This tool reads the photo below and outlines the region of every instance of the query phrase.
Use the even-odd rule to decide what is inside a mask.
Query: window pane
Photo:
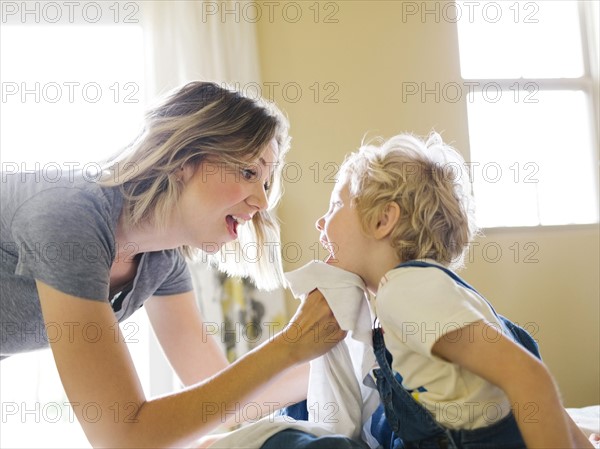
[[[136,25],[118,26],[96,25],[92,26],[60,25],[46,26],[1,24],[0,29],[0,74],[2,93],[0,120],[0,158],[3,170],[9,171],[53,168],[57,163],[65,177],[71,170],[82,168],[84,163],[101,159],[127,144],[137,133],[145,102],[143,83],[144,78],[142,28]],[[65,394],[50,349],[12,356],[0,364],[0,394],[3,410],[0,447],[86,448],[90,447]],[[146,395],[150,393],[150,377],[148,337],[149,327],[146,315],[139,311],[121,325],[123,339],[128,345]],[[23,325],[22,332],[28,332],[28,327]]]
[[[598,199],[591,131],[589,127],[589,104],[583,91],[537,91],[533,99],[527,91],[511,91],[511,95],[504,94],[498,102],[492,102],[478,91],[469,96],[468,109],[469,131],[471,146],[472,174],[480,227],[553,225],[593,223],[598,221]]]
[[[143,34],[140,26],[117,26],[113,25],[81,26],[74,25],[34,26],[4,25],[0,27],[1,39],[1,52],[0,77],[2,81],[2,113],[0,117],[0,143],[2,162],[26,162],[28,170],[35,168],[34,163],[74,161],[83,162],[95,161],[116,152],[135,137],[140,126],[144,108],[143,71]]]
[[[0,448],[77,448],[82,449],[91,448],[84,433],[75,416],[73,408],[64,391],[51,352],[47,350],[13,356],[0,363],[0,388],[2,400],[2,432],[0,432]]]
[[[583,75],[584,71],[578,10],[578,1],[503,2],[471,2],[459,1],[456,5],[458,13],[457,18],[460,52],[461,72],[463,78],[485,78],[490,79],[513,78],[546,78],[579,77]]]

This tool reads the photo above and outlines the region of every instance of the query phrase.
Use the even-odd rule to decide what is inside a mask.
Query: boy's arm
[[[524,440],[528,448],[565,448],[582,447],[580,440],[573,435],[555,383],[545,365],[519,345],[503,335],[499,329],[484,321],[480,321],[471,324],[465,328],[456,330],[441,337],[434,345],[432,349],[433,354],[470,371],[502,389],[508,397]],[[592,447],[589,441],[586,447]]]

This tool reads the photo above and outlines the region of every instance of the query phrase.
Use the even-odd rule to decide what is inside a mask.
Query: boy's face
[[[347,182],[342,177],[337,183],[331,194],[329,209],[315,224],[320,233],[320,242],[330,253],[329,263],[362,276],[364,265],[370,239],[363,233],[356,208],[351,205],[350,192]]]

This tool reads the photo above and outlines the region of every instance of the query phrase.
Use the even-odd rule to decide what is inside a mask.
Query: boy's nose
[[[318,231],[323,231],[324,221],[324,217],[320,217],[316,222],[315,225]]]

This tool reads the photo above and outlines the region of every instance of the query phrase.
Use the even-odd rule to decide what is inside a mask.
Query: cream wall
[[[465,99],[453,102],[427,94],[423,102],[420,95],[408,96],[403,102],[403,83],[424,83],[431,89],[436,83],[460,82],[457,41],[455,25],[431,15],[424,21],[418,16],[401,17],[407,6],[398,1],[364,1],[320,2],[317,23],[314,2],[297,2],[298,7],[282,11],[286,3],[258,2],[264,15],[257,23],[264,94],[273,98],[288,113],[292,126],[293,145],[286,166],[286,192],[279,211],[283,226],[285,269],[297,268],[317,256],[324,257],[324,250],[319,248],[314,222],[326,210],[332,185],[327,179],[347,153],[357,148],[365,135],[389,137],[404,130],[423,135],[434,129],[464,154],[468,156],[468,136]],[[557,378],[567,406],[580,406],[600,402],[599,369],[599,244],[597,227],[490,230],[475,250],[464,276],[493,301],[499,311],[531,327],[540,343],[543,356]],[[498,247],[504,252],[496,263],[493,249]],[[524,263],[527,255],[538,262]],[[337,19],[337,23],[326,23],[327,13],[330,19]],[[515,263],[516,248],[520,253]],[[303,17],[297,18],[298,9]]]

